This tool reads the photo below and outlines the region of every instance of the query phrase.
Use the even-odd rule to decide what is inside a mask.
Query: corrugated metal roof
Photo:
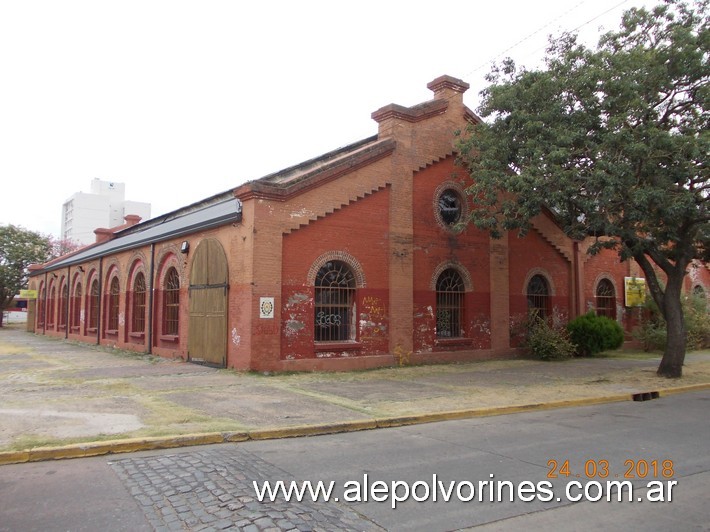
[[[67,257],[56,261],[41,270],[36,270],[33,275],[46,271],[50,271],[73,265],[80,264],[99,257],[189,234],[201,230],[219,226],[239,220],[241,216],[241,202],[232,196],[228,198],[182,214],[172,213],[166,216],[148,221],[144,224],[139,224],[118,233],[116,238],[107,242],[91,246]]]

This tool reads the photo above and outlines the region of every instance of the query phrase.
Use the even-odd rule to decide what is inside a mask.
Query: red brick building
[[[462,102],[467,83],[445,75],[428,84],[435,98],[410,108],[392,104],[371,114],[378,127],[377,135],[143,223],[131,217],[121,228],[97,230],[98,243],[34,269],[29,286],[40,293],[31,319],[35,332],[232,368],[276,371],[326,369],[341,370],[388,365],[404,360],[410,363],[467,360],[515,355],[515,327],[531,309],[566,320],[594,308],[623,322],[628,318],[623,299],[624,277],[641,275],[632,263],[620,263],[615,252],[587,255],[587,243],[568,240],[548,213],[538,217],[526,238],[511,234],[497,241],[477,229],[459,225],[473,205],[465,192],[468,175],[456,163],[454,132],[479,119]],[[689,289],[709,291],[710,276],[706,267],[689,276]]]

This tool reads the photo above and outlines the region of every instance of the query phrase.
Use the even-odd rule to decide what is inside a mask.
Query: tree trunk
[[[659,376],[670,378],[680,378],[682,374],[682,368],[684,361],[686,349],[686,334],[681,298],[681,291],[683,276],[675,275],[669,276],[663,300],[663,312],[666,323],[667,341],[663,356],[657,372]]]

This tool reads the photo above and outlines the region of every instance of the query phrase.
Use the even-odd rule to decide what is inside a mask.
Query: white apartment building
[[[123,225],[125,216],[131,214],[140,216],[143,221],[149,219],[151,214],[151,203],[125,200],[125,184],[112,181],[105,181],[94,177],[89,193],[79,192],[74,194],[64,202],[62,209],[62,216],[61,237],[85,244],[89,244],[95,242],[94,230],[98,228],[109,228]]]

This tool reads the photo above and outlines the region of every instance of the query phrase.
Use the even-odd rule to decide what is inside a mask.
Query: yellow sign
[[[636,307],[643,306],[646,298],[646,283],[644,278],[630,277],[625,277],[625,307]]]
[[[38,291],[36,290],[20,290],[19,298],[22,299],[37,299],[38,295]]]

